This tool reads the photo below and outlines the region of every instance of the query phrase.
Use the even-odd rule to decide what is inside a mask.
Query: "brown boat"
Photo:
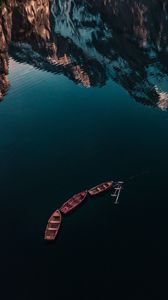
[[[77,194],[72,197],[61,206],[60,210],[63,214],[67,214],[68,213],[78,206],[81,202],[82,203],[85,198],[86,198],[87,194],[87,190],[82,192],[81,192]]]
[[[101,193],[104,192],[113,187],[113,181],[109,181],[102,183],[92,188],[88,191],[91,196],[93,196]]]
[[[44,239],[48,241],[51,241],[55,239],[58,233],[61,223],[61,214],[59,210],[56,210],[51,216],[49,220],[48,221],[47,227],[46,227]]]

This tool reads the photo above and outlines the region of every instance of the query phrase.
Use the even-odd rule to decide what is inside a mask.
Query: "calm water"
[[[40,10],[40,22],[38,3],[34,4],[34,14],[32,23],[29,14],[32,8],[27,0],[11,11],[13,27],[8,19],[8,31],[12,32],[11,41],[9,33],[9,48],[4,47],[1,57],[1,87],[2,101],[0,105],[0,137],[1,227],[1,268],[4,280],[4,290],[2,299],[27,300],[56,298],[65,299],[166,299],[167,257],[168,196],[167,185],[168,153],[168,92],[167,28],[168,12],[165,0],[158,4],[153,1],[127,1],[127,5],[120,1],[109,1],[106,5],[101,1],[90,3],[86,1],[54,1],[50,8],[47,0]],[[109,193],[98,198],[88,200],[78,209],[63,219],[62,228],[57,240],[51,245],[45,244],[43,240],[44,229],[50,214],[66,200],[75,193],[109,179],[123,179],[125,183],[119,205],[115,206]]]

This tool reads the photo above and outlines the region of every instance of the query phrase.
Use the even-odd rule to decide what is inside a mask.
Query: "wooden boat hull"
[[[113,181],[109,181],[102,183],[94,187],[89,190],[88,189],[88,193],[92,196],[94,196],[104,192],[112,188],[113,186]]]
[[[61,223],[62,219],[61,214],[59,210],[56,210],[51,216],[48,221],[48,223],[46,227],[44,238],[47,241],[51,241],[55,240],[56,237],[58,233]]]
[[[62,205],[60,209],[61,213],[66,214],[68,214],[70,212],[83,202],[87,195],[87,190],[82,192],[81,192],[73,196],[67,201]]]

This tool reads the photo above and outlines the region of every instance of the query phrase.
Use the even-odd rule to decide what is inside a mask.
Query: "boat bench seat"
[[[48,223],[53,224],[59,224],[61,222],[59,221],[51,221]]]

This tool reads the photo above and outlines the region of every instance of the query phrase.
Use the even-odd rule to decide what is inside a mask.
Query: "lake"
[[[3,299],[26,300],[57,298],[64,299],[166,299],[167,257],[168,200],[167,181],[168,157],[168,12],[167,1],[124,1],[119,0],[101,1],[68,0],[51,2],[47,0],[31,1],[2,1],[0,13],[0,99],[0,153],[1,211],[1,266],[4,290],[0,292]],[[81,206],[68,216],[63,217],[61,229],[57,239],[51,244],[46,244],[43,238],[47,221],[53,211],[74,194],[109,179],[124,181],[124,187],[117,206],[109,192],[94,198],[88,198]]]

